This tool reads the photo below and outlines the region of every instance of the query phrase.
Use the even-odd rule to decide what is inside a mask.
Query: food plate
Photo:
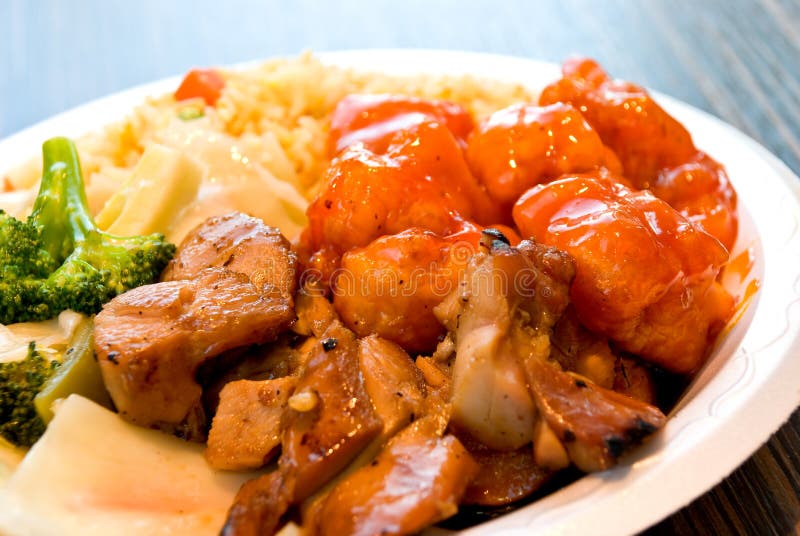
[[[740,198],[740,236],[732,258],[755,260],[738,284],[739,294],[752,298],[736,324],[725,335],[703,371],[699,374],[664,427],[654,438],[611,470],[588,476],[532,504],[490,522],[468,529],[467,534],[528,534],[532,532],[567,534],[614,534],[638,532],[675,511],[719,482],[757,449],[784,422],[800,402],[796,378],[800,377],[800,360],[792,352],[800,342],[800,220],[800,180],[789,169],[757,143],[716,118],[673,99],[656,94],[660,103],[690,130],[698,147],[725,165]],[[418,50],[367,50],[319,54],[325,63],[393,74],[466,74],[520,83],[537,90],[558,76],[558,66],[520,58],[461,52]],[[0,142],[0,161],[5,170],[36,156],[43,140],[55,135],[78,136],[127,115],[145,96],[173,91],[180,79],[171,78],[103,98],[47,120]]]

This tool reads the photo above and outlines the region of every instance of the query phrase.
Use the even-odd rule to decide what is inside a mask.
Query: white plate
[[[800,332],[800,180],[782,163],[754,141],[714,117],[668,97],[658,96],[659,101],[691,131],[697,145],[725,165],[739,194],[741,216],[738,252],[750,247],[758,258],[751,274],[761,282],[760,292],[743,318],[728,334],[667,424],[645,447],[633,453],[616,469],[587,476],[535,503],[495,520],[471,529],[466,533],[617,534],[638,532],[687,504],[727,476],[776,431],[800,402],[800,361],[795,354]],[[522,83],[536,90],[558,76],[558,66],[519,58],[473,53],[420,50],[372,50],[320,54],[325,63],[399,74],[436,73],[473,75]],[[56,135],[77,136],[123,117],[146,96],[173,91],[179,81],[177,77],[139,87],[92,102],[38,124],[0,142],[0,160],[8,169],[38,154],[43,140]]]

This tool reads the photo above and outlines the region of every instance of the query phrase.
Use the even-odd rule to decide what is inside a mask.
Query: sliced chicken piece
[[[309,286],[302,289],[295,295],[295,310],[298,318],[292,329],[299,335],[321,337],[334,320],[340,320],[333,304],[325,297],[325,291],[314,286]]]
[[[455,514],[468,485],[477,472],[477,465],[457,438],[452,435],[440,436],[438,424],[435,419],[423,419],[414,422],[390,441],[378,457],[369,465],[364,467],[336,486],[320,509],[317,521],[319,534],[324,536],[392,534],[414,534],[431,524]]]
[[[241,380],[266,380],[299,375],[313,343],[313,337],[304,339],[290,330],[281,334],[276,341],[260,345],[252,345],[227,351],[203,363],[197,370],[197,380],[203,389],[203,404],[211,416],[216,413],[222,389],[229,383]]]
[[[209,433],[208,446],[205,455],[212,468],[225,470],[240,470],[260,468],[267,463],[276,455],[280,445],[281,430],[280,425],[282,415],[293,392],[297,381],[293,376],[259,381],[241,380],[228,383],[220,392],[220,403]]]
[[[532,494],[549,481],[554,473],[536,463],[530,446],[524,446],[514,451],[499,451],[493,450],[467,436],[459,434],[459,438],[478,465],[479,471],[467,488],[461,503],[494,506],[506,505],[522,499]]]
[[[385,440],[391,437],[408,424],[423,414],[425,407],[425,397],[426,389],[423,376],[408,354],[397,345],[384,339],[371,335],[359,341],[359,367],[364,380],[364,385],[376,411],[383,421],[383,431],[381,435]]]
[[[370,463],[390,439],[410,423],[426,414],[431,405],[426,398],[426,385],[422,374],[408,354],[394,343],[373,335],[359,340],[358,362],[365,388],[377,414],[383,422],[382,430],[343,471],[300,506],[301,513],[304,520],[314,520],[320,507],[332,489],[362,467]],[[440,430],[444,430],[447,420],[440,420]]]
[[[275,229],[266,226],[259,220],[239,213],[208,219],[188,235],[163,275],[163,282],[134,289],[117,297],[106,305],[95,320],[95,348],[106,385],[120,414],[138,425],[158,427],[176,432],[188,428],[193,431],[192,439],[204,439],[205,418],[200,399],[202,390],[195,378],[200,364],[224,352],[241,346],[271,342],[294,322],[293,295],[295,288],[296,258],[285,238]]]
[[[440,320],[451,328],[455,327],[456,355],[453,371],[453,422],[488,447],[498,450],[516,450],[532,440],[536,412],[522,365],[522,359],[530,355],[542,358],[548,357],[550,329],[562,313],[568,302],[569,285],[574,273],[571,258],[555,249],[525,241],[515,248],[510,247],[504,237],[495,231],[484,232],[483,245],[488,252],[474,256],[459,290],[448,298],[437,310]]]
[[[228,517],[225,524],[220,532],[221,536],[264,536],[274,534],[280,525],[281,519],[289,507],[292,494],[292,489],[280,471],[275,471],[249,481],[240,488],[228,513]]]
[[[325,332],[315,352],[309,360],[288,403],[289,407],[283,417],[282,452],[276,471],[249,482],[242,487],[231,509],[223,534],[272,534],[289,506],[302,502],[323,486],[362,452],[382,431],[383,423],[367,393],[359,369],[359,345],[353,333],[334,321]]]
[[[285,429],[282,440],[283,452],[279,461],[280,470],[294,482],[293,503],[304,500],[339,472],[367,446],[383,430],[383,423],[376,412],[366,391],[358,367],[358,343],[353,333],[335,321],[324,334],[317,351],[310,359],[289,403],[290,408],[285,417]]]
[[[517,247],[511,247],[500,238],[486,233],[487,253],[472,258],[455,307],[452,296],[441,306],[440,314],[448,316],[444,323],[452,328],[455,323],[456,353],[453,374],[453,424],[494,450],[515,450],[534,440],[534,459],[551,469],[563,468],[570,461],[585,472],[609,468],[625,450],[663,425],[666,417],[656,407],[600,387],[583,378],[563,371],[557,361],[549,361],[551,330],[567,308],[570,284],[574,274],[573,263],[567,255],[555,249],[524,241]],[[613,385],[613,365],[609,382]]]
[[[452,410],[452,370],[448,363],[437,362],[433,357],[418,356],[415,362],[425,381],[427,395],[426,400],[425,415],[437,418],[443,430],[451,420]]]
[[[290,301],[280,296],[262,294],[245,275],[217,268],[205,270],[192,280],[167,282],[139,287],[116,297],[95,318],[94,345],[106,386],[120,414],[135,423],[144,426],[180,423],[200,405],[201,389],[195,378],[198,366],[209,358],[236,347],[272,341],[292,323],[294,316]]]
[[[587,472],[604,470],[614,465],[623,453],[662,426],[667,418],[658,408],[599,386],[563,371],[554,363],[532,357],[524,360],[526,373],[536,405],[543,419],[565,447],[572,462],[580,469]]]
[[[174,257],[162,274],[162,281],[186,280],[195,278],[205,269],[214,267],[222,268],[247,275],[257,288],[269,287],[285,298],[292,299],[296,289],[296,255],[291,251],[289,242],[277,228],[266,226],[262,220],[237,212],[210,218],[190,232],[184,239]]]

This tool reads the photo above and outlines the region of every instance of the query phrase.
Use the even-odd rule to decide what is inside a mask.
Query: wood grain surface
[[[667,93],[720,117],[763,144],[795,172],[800,174],[800,1],[771,0],[511,1],[432,0],[315,2],[311,0],[254,2],[197,0],[192,2],[144,1],[46,1],[0,0],[0,139],[46,117],[108,93],[184,71],[193,66],[223,64],[313,50],[385,47],[441,48],[499,53],[555,61],[576,53],[595,57],[613,74]],[[800,531],[800,411],[742,466],[715,488],[648,531],[652,534],[786,534]]]

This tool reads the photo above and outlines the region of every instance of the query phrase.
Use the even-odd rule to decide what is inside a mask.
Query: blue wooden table
[[[557,61],[574,52],[595,57],[615,75],[637,81],[713,113],[755,138],[800,174],[800,3],[796,0],[708,0],[586,1],[572,0],[485,2],[470,0],[275,1],[247,2],[241,0],[176,2],[157,0],[62,1],[0,0],[0,139],[51,115],[103,95],[134,85],[187,71],[188,67],[225,64],[309,50],[412,47],[483,51]],[[788,533],[800,529],[800,413],[796,412],[788,423],[742,467],[717,487],[650,531],[669,534]]]

